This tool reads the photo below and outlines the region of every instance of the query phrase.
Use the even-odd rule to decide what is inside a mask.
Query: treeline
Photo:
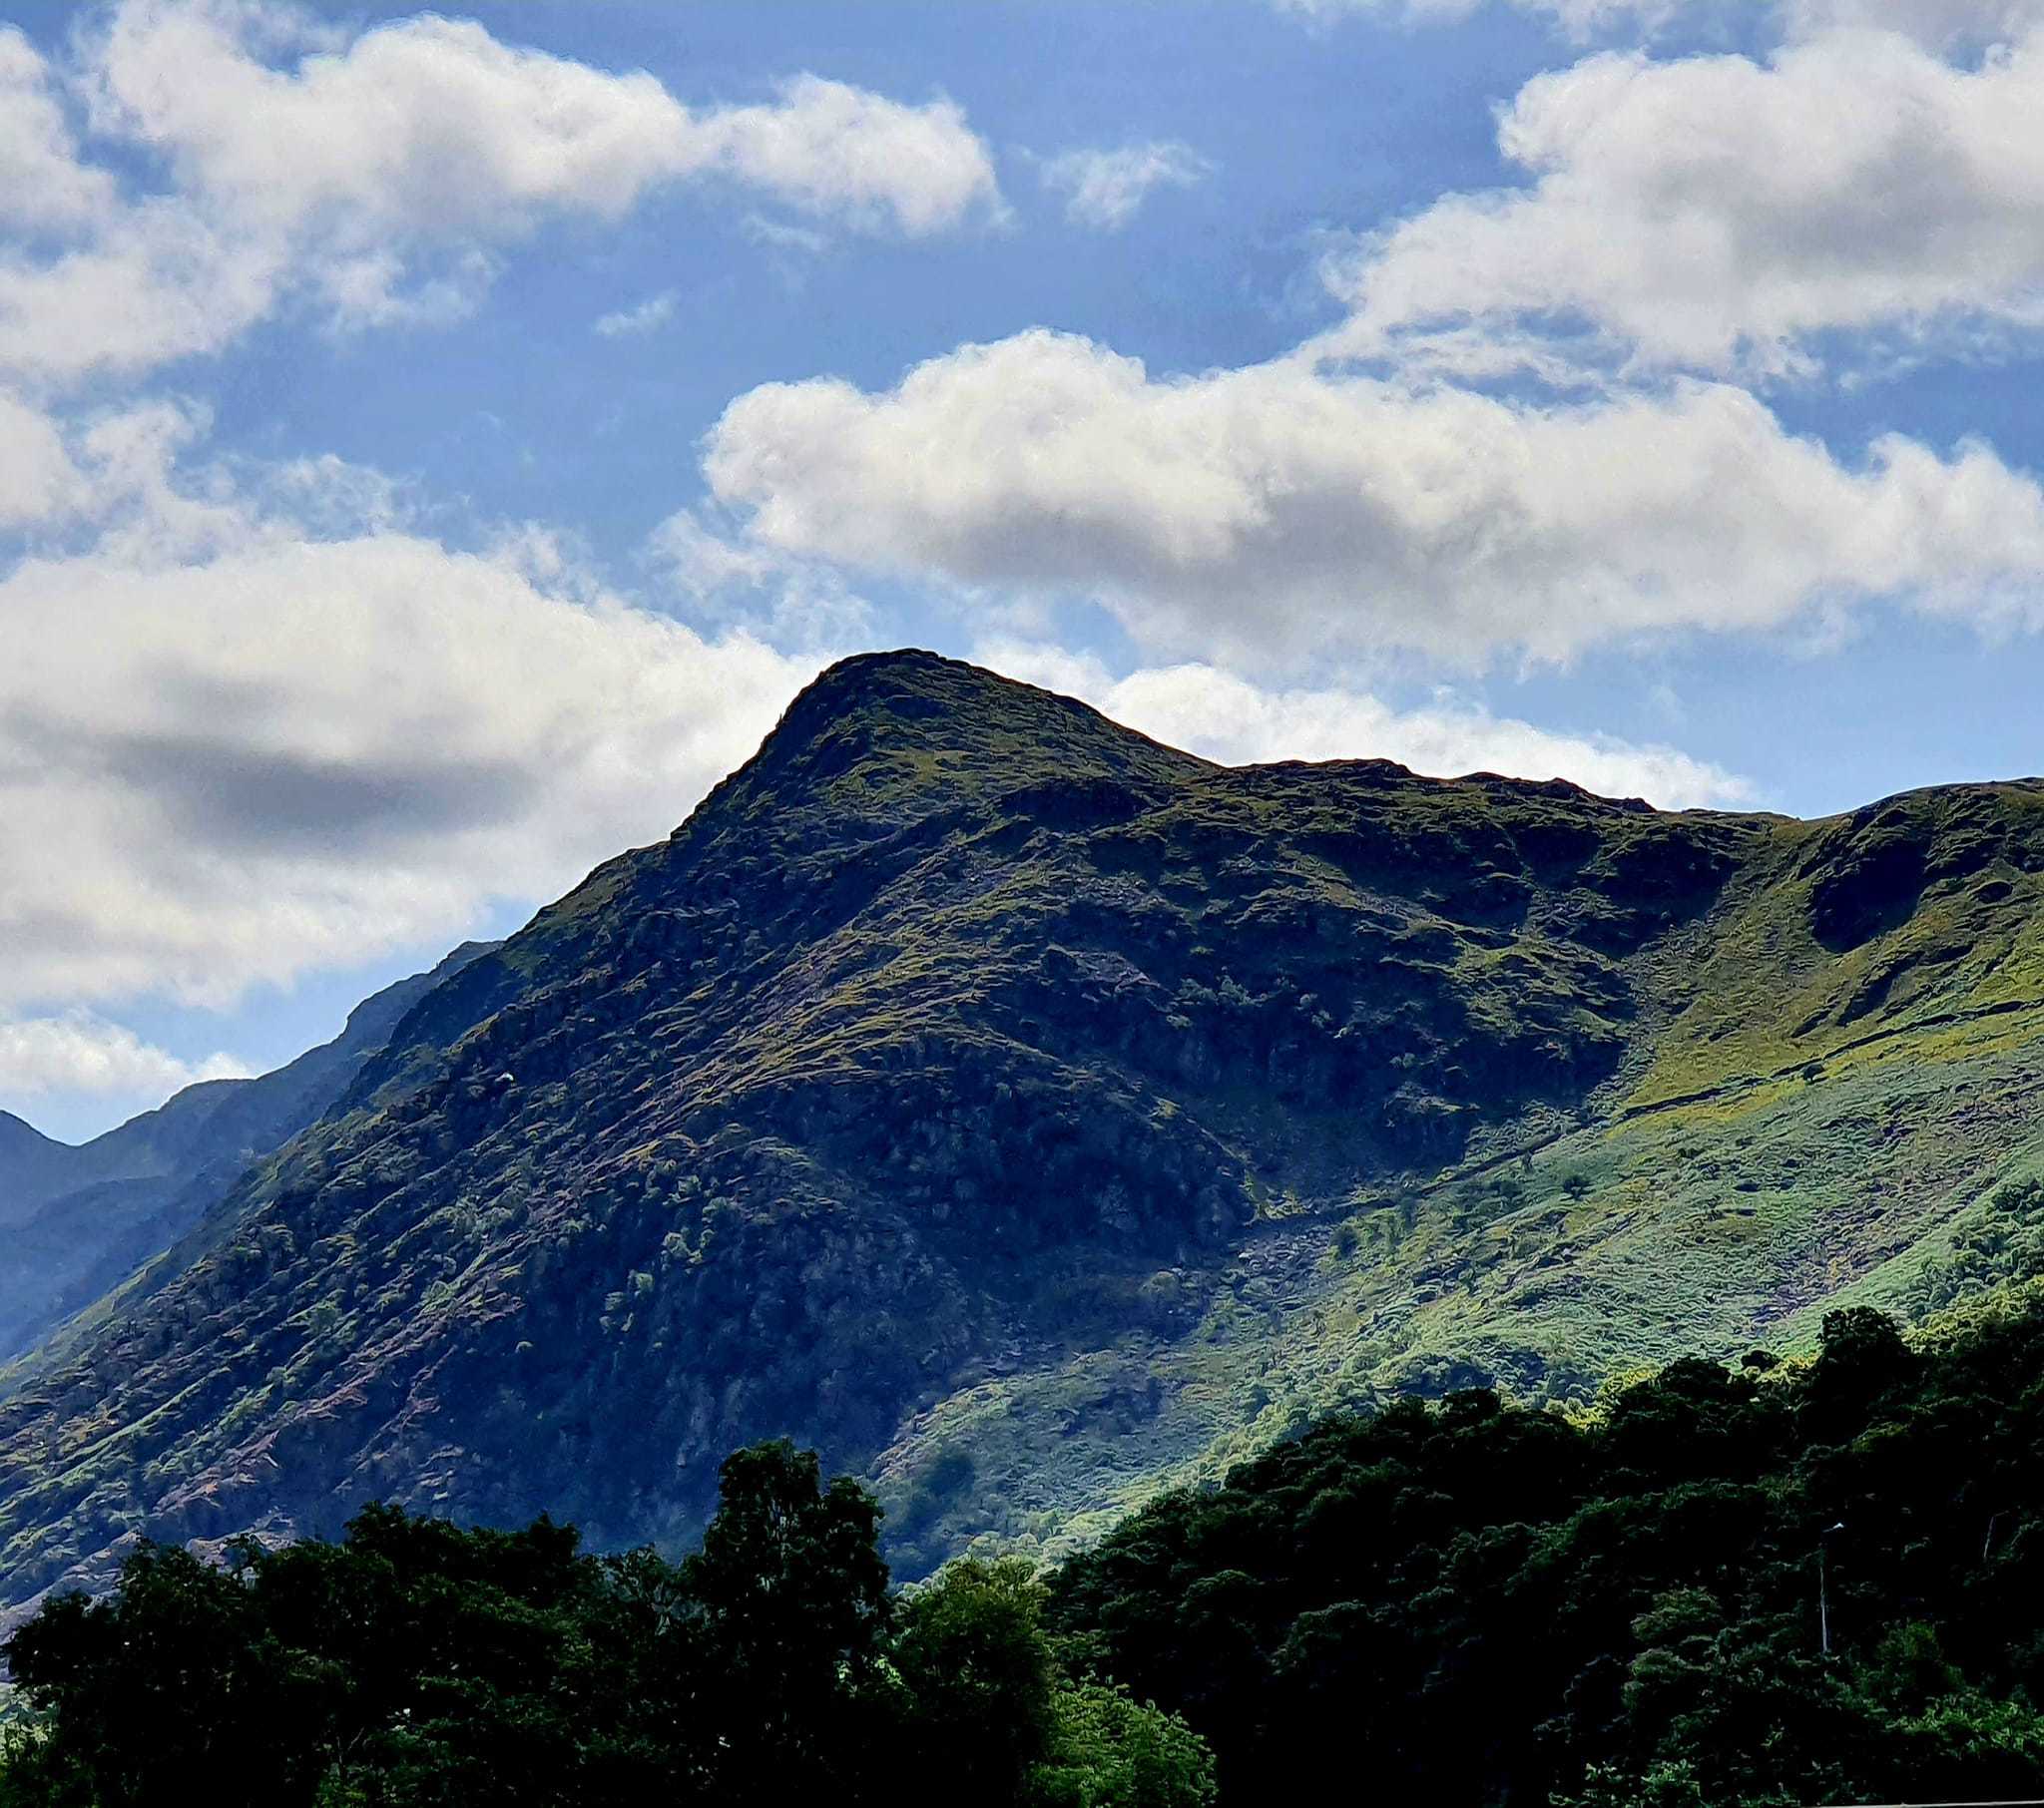
[[[6,1649],[29,1714],[0,1765],[0,1808],[156,1808],[165,1804],[390,1805],[863,1802],[1196,1808],[1221,1798],[1248,1804],[1335,1786],[1363,1800],[1517,1808],[1788,1808],[1829,1802],[2044,1796],[2044,1284],[1995,1295],[1915,1345],[1874,1311],[1833,1312],[1810,1363],[1679,1361],[1580,1420],[1470,1391],[1331,1422],[1232,1473],[1221,1489],[1164,1498],[1041,1582],[1019,1565],[958,1564],[908,1595],[890,1592],[872,1497],[782,1444],[742,1451],[726,1467],[721,1511],[694,1557],[588,1557],[565,1527],[482,1533],[374,1508],[340,1542],[238,1549],[229,1567],[145,1548],[107,1600],[53,1599]]]
[[[27,1717],[4,1736],[0,1808],[631,1808],[635,1804],[1026,1804],[1033,1808],[1202,1808],[1214,1798],[1212,1755],[1179,1720],[1138,1702],[1100,1675],[1068,1669],[1040,1620],[1042,1592],[1025,1565],[959,1564],[909,1598],[890,1593],[873,1497],[846,1479],[821,1487],[815,1457],[771,1443],[740,1452],[725,1465],[720,1510],[698,1553],[675,1565],[647,1551],[609,1559],[581,1553],[575,1531],[543,1520],[522,1532],[476,1531],[378,1506],[357,1517],[339,1542],[307,1541],[269,1552],[244,1541],[221,1568],[174,1549],[146,1546],[125,1566],[118,1590],[99,1602],[75,1594],[50,1600],[4,1647]]]
[[[1784,1368],[1758,1352],[1738,1370],[1686,1360],[1621,1391],[1589,1422],[1511,1406],[1480,1390],[1327,1424],[1232,1473],[1222,1490],[1160,1500],[1053,1578],[1050,1623],[1137,1692],[1181,1713],[1215,1748],[1224,1801],[1265,1801],[1344,1775],[1369,1800],[1579,1808],[1776,1808],[1837,1802],[2044,1798],[2044,1310],[2036,1287],[1983,1304],[1913,1347],[1883,1315],[1860,1308],[1829,1314],[1814,1361]]]

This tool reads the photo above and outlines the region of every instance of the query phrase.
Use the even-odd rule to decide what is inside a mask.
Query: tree
[[[74,1594],[53,1600],[6,1644],[8,1669],[31,1709],[45,1718],[50,1734],[39,1755],[51,1772],[99,1808],[153,1808],[195,1776],[208,1776],[220,1800],[298,1800],[313,1786],[314,1761],[295,1746],[281,1711],[280,1676],[249,1590],[239,1579],[178,1550],[146,1544],[123,1567],[119,1593],[99,1602]]]
[[[902,1603],[890,1597],[873,1497],[847,1479],[822,1485],[816,1456],[777,1442],[740,1451],[725,1464],[720,1508],[698,1552],[677,1565],[647,1550],[607,1559],[583,1555],[574,1529],[543,1519],[519,1532],[468,1529],[380,1505],[357,1515],[338,1544],[311,1538],[273,1552],[243,1540],[222,1568],[180,1551],[144,1545],[107,1598],[54,1597],[6,1645],[29,1718],[0,1732],[0,1808],[175,1808],[200,1797],[229,1808],[612,1808],[616,1804],[762,1804],[826,1798],[849,1807],[970,1801],[1008,1808],[1039,1800],[1103,1808],[1200,1808],[1205,1749],[1171,1718],[1064,1675],[1041,1621],[1042,1591],[1025,1563],[957,1564]]]
[[[0,1728],[0,1808],[90,1808],[93,1800],[88,1781],[74,1768],[60,1766],[44,1732],[36,1726],[19,1724]]]
[[[1032,1808],[1207,1808],[1218,1798],[1213,1755],[1182,1719],[1147,1703],[1138,1703],[1119,1685],[1086,1679],[1059,1689],[1054,1698],[1051,1755],[1031,1773],[1026,1800]]]
[[[1040,1619],[1042,1592],[1028,1564],[1014,1559],[987,1565],[967,1559],[955,1562],[904,1603],[890,1660],[906,1692],[905,1742],[918,1756],[908,1793],[925,1784],[933,1800],[1007,1804],[1016,1800],[1026,1777],[1048,1752],[1053,1723],[1054,1662]]]
[[[1852,1307],[1825,1312],[1819,1334],[1820,1353],[1810,1372],[1801,1410],[1813,1436],[1833,1436],[1864,1416],[1876,1402],[1910,1377],[1917,1365],[1892,1318],[1870,1307]]]
[[[887,1570],[876,1549],[879,1508],[871,1495],[846,1477],[822,1487],[817,1456],[781,1441],[742,1449],[727,1460],[721,1474],[720,1506],[698,1553],[683,1564],[683,1578],[701,1632],[706,1714],[720,1741],[719,1787],[726,1802],[779,1802],[843,1778],[857,1766],[863,1705],[878,1694],[878,1664],[891,1619]]]

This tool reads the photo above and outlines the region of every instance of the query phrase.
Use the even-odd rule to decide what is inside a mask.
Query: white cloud
[[[819,255],[829,247],[830,241],[826,233],[788,222],[773,220],[758,214],[749,214],[742,221],[742,229],[751,240],[771,249],[808,256]]]
[[[77,143],[46,62],[17,28],[0,25],[0,228],[42,230],[74,228],[107,214],[114,202],[113,182],[105,173],[87,168],[79,160]]]
[[[1625,28],[1655,30],[1697,0],[1508,0],[1517,10],[1548,19],[1568,35],[1578,39]],[[1348,16],[1382,16],[1409,23],[1430,23],[1462,20],[1480,9],[1485,0],[1269,0],[1277,9],[1322,26]]]
[[[788,80],[770,104],[690,110],[648,72],[614,74],[542,52],[500,44],[481,24],[428,14],[372,28],[341,50],[309,53],[292,69],[269,68],[250,53],[246,9],[171,0],[128,0],[107,35],[99,64],[106,124],[166,151],[188,187],[229,205],[239,218],[290,227],[318,220],[343,241],[378,245],[413,233],[515,238],[552,211],[620,218],[660,182],[720,174],[792,207],[874,228],[920,233],[953,227],[997,194],[989,154],[950,101],[911,106],[809,74]]]
[[[1771,627],[1816,604],[1898,594],[2029,622],[2044,614],[2044,493],[1978,446],[1946,459],[1900,436],[1877,441],[1862,468],[1844,467],[1816,442],[1792,437],[1753,395],[1732,386],[1692,382],[1554,407],[1325,373],[1298,361],[1165,380],[1083,338],[1034,331],[930,360],[878,395],[833,378],[763,386],[733,401],[708,438],[704,470],[717,498],[747,516],[751,540],[785,554],[1011,592],[1098,596],[1147,650],[1249,663],[1348,648],[1400,646],[1462,659],[1513,646],[1547,658],[1644,631]]]
[[[26,1100],[57,1094],[135,1096],[157,1103],[185,1087],[203,1081],[248,1077],[252,1070],[236,1058],[222,1053],[193,1064],[141,1040],[131,1029],[88,1012],[76,1011],[53,1017],[11,1018],[0,1015],[0,1096]]]
[[[491,901],[552,897],[618,849],[663,837],[716,779],[749,753],[819,660],[779,654],[739,632],[711,639],[603,593],[546,541],[514,536],[493,552],[454,552],[393,520],[388,493],[345,465],[292,466],[265,485],[267,503],[230,489],[221,472],[167,473],[178,431],[141,410],[103,424],[94,475],[115,528],[90,552],[24,559],[0,583],[8,646],[0,680],[0,1005],[159,993],[211,1004],[317,967],[458,938]],[[370,512],[329,539],[307,538],[307,518],[342,516],[353,502]]]
[[[874,615],[868,603],[849,588],[841,572],[827,563],[796,558],[709,525],[698,511],[683,508],[662,522],[649,536],[642,554],[667,591],[684,600],[699,617],[756,632],[776,646],[825,655],[870,642]]]
[[[603,314],[594,322],[593,331],[606,337],[639,336],[655,332],[673,319],[677,302],[676,291],[666,290],[631,307]]]
[[[87,38],[74,76],[100,137],[161,159],[169,190],[124,200],[105,171],[83,162],[46,67],[18,32],[0,38],[0,174],[32,181],[42,217],[78,229],[0,249],[0,365],[44,383],[217,350],[295,294],[307,297],[337,326],[446,321],[471,308],[494,274],[500,252],[556,218],[618,219],[663,185],[716,180],[851,229],[918,235],[951,228],[1000,207],[990,154],[952,102],[907,105],[808,74],[792,78],[768,104],[689,109],[646,72],[619,74],[499,42],[477,24],[425,14],[345,37],[262,0],[126,0]]]
[[[1179,141],[1158,141],[1111,149],[1074,150],[1045,161],[1040,172],[1045,186],[1066,196],[1066,214],[1074,223],[1099,229],[1116,230],[1130,223],[1152,191],[1161,186],[1189,187],[1205,179],[1215,167],[1189,146]]]
[[[1947,63],[1892,32],[1831,29],[1760,61],[1724,54],[1657,61],[1606,53],[1528,82],[1500,119],[1499,149],[1534,180],[1528,188],[1449,197],[1371,239],[1331,275],[1355,317],[1326,349],[1368,356],[1395,349],[1400,334],[1475,320],[1490,325],[1586,318],[1633,360],[1721,370],[1745,363],[1780,371],[1805,360],[1810,336],[1833,329],[1921,334],[1954,322],[2044,323],[2044,34],[1966,68]]]
[[[175,359],[218,351],[272,308],[286,267],[283,246],[225,233],[173,200],[155,199],[121,213],[90,238],[49,257],[0,251],[0,367],[32,381],[65,383],[96,371],[135,371]]]
[[[977,650],[976,659],[1012,677],[1085,697],[1112,718],[1163,741],[1230,765],[1288,760],[1387,758],[1429,775],[1454,776],[1484,771],[1532,779],[1565,778],[1603,796],[1644,797],[1662,808],[1750,806],[1753,789],[1743,778],[1671,748],[1631,743],[1606,735],[1556,733],[1449,698],[1427,708],[1400,710],[1361,690],[1332,687],[1271,688],[1203,664],[1139,670],[1116,680],[1098,662],[1041,645],[994,641]]]
[[[841,83],[804,74],[783,85],[774,105],[719,109],[696,117],[682,144],[687,173],[716,170],[798,210],[870,230],[894,229],[915,236],[956,227],[978,212],[998,213],[999,193],[989,153],[955,104],[942,99],[913,108]]]
[[[1789,34],[1806,37],[1837,28],[1862,27],[1899,32],[1933,49],[2011,43],[2044,21],[2044,0],[1786,0],[1781,9]]]
[[[23,528],[48,521],[78,505],[84,493],[84,480],[72,462],[57,423],[40,410],[0,390],[0,530]]]
[[[1748,0],[1500,0],[1521,12],[1548,20],[1568,38],[1579,41],[1624,34],[1650,37],[1675,24],[1771,23],[1789,37],[1808,37],[1843,25],[1901,32],[1930,47],[1981,46],[2012,41],[2044,17],[2041,0],[1775,0],[1761,6]],[[1375,17],[1406,24],[1455,23],[1480,12],[1486,0],[1268,0],[1276,9],[1322,28],[1349,17]]]
[[[567,210],[618,219],[655,183],[675,171],[677,139],[688,129],[688,114],[650,74],[615,75],[566,59],[500,44],[478,23],[425,15],[370,29],[341,50],[311,48],[290,68],[271,68],[251,41],[252,8],[181,0],[130,0],[115,13],[93,60],[100,130],[155,146],[169,161],[181,189],[206,197],[249,226],[292,230],[316,221],[342,245],[373,246],[417,232],[514,238],[550,212]]]
[[[649,537],[647,551],[653,563],[680,593],[700,603],[729,592],[758,590],[783,577],[789,569],[789,560],[768,548],[712,530],[695,510],[683,509],[661,522]]]

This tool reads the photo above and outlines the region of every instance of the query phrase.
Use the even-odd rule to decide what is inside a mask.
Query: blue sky
[[[2044,297],[2044,4],[2023,0],[1249,0],[1145,5],[528,4],[421,14],[217,0],[0,11],[0,1104],[59,1135],[90,1135],[200,1075],[262,1069],[333,1033],[352,1002],[467,935],[502,933],[610,851],[665,834],[828,658],[881,645],[924,644],[1085,694],[1120,718],[1219,758],[1390,756],[1427,770],[1503,769],[1688,804],[1828,813],[1910,785],[2035,771],[2044,582],[2044,421],[2034,403]]]

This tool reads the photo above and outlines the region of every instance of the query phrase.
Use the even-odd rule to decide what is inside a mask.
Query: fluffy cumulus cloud
[[[1037,331],[930,360],[879,394],[833,379],[764,386],[734,401],[708,438],[705,471],[719,499],[747,516],[751,540],[781,552],[974,587],[1099,597],[1147,649],[1251,661],[1346,647],[1402,646],[1463,659],[1510,647],[1558,658],[1592,643],[1654,630],[1758,628],[1784,623],[1814,604],[1897,594],[2027,621],[2044,609],[2044,493],[1979,446],[1947,458],[1900,436],[1879,441],[1860,465],[1843,465],[1815,441],[1794,437],[1747,390],[1699,381],[1548,406],[1328,372],[1298,360],[1167,381],[1083,338]]]
[[[155,1102],[199,1081],[247,1077],[248,1068],[224,1053],[190,1063],[142,1040],[132,1030],[86,1011],[74,1011],[55,1017],[12,1018],[0,1015],[0,1097],[31,1102],[54,1094],[133,1097]]]
[[[975,657],[1010,676],[1084,697],[1108,715],[1155,738],[1230,765],[1288,759],[1387,758],[1429,775],[1453,776],[1485,771],[1532,779],[1564,778],[1605,796],[1641,796],[1663,808],[1750,805],[1752,786],[1735,774],[1667,747],[1631,743],[1606,735],[1557,733],[1448,698],[1417,710],[1395,708],[1366,691],[1332,686],[1269,687],[1203,663],[1143,669],[1116,679],[1099,662],[1044,645],[996,640],[981,647]]]
[[[793,207],[866,227],[924,234],[956,226],[978,211],[998,209],[998,190],[989,154],[954,103],[941,100],[910,107],[838,82],[805,74],[786,84],[773,104],[723,109],[693,117],[677,146],[681,174],[721,173]]]
[[[1355,316],[1329,348],[1380,355],[1403,335],[1472,322],[1584,321],[1608,336],[1619,355],[1635,363],[1782,371],[1805,361],[1812,336],[1837,331],[1922,335],[1947,326],[2044,324],[2044,34],[2033,33],[1976,63],[1951,63],[1895,31],[1833,27],[1791,42],[1764,60],[1723,54],[1662,60],[1607,52],[1529,81],[1500,117],[1499,150],[1530,179],[1526,187],[1450,197],[1364,241],[1331,275]],[[1866,13],[1909,11],[1919,27],[1961,8],[1876,7]]]
[[[1766,629],[1876,597],[2023,625],[2044,615],[2044,493],[1984,444],[1933,447],[1896,433],[1848,450],[1789,433],[1751,385],[1754,373],[1813,372],[1816,343],[2028,326],[2044,304],[2044,33],[2026,35],[2034,0],[1793,0],[1775,14],[1782,46],[1769,56],[1597,54],[1530,81],[1500,115],[1499,149],[1528,178],[1520,188],[1454,196],[1363,237],[1326,272],[1349,318],[1290,357],[1255,367],[1165,378],[1095,342],[1039,329],[932,358],[877,392],[831,378],[764,386],[734,400],[706,441],[707,481],[759,552],[946,584],[993,605],[1074,595],[1104,601],[1147,653],[1262,664],[1324,650],[1404,649],[1464,661],[1514,652],[1561,659],[1593,644],[1664,631]],[[1526,0],[1574,32],[1661,24],[1681,8],[1623,0]],[[1044,174],[1107,225],[1126,205],[1110,164],[1078,156]],[[1383,10],[1342,0],[1298,0],[1297,11]],[[1989,55],[1950,59],[1950,45],[2003,40]],[[1410,14],[1468,11],[1453,0],[1417,0]]]
[[[594,589],[541,538],[458,552],[357,505],[376,490],[340,466],[277,473],[263,501],[203,479],[145,481],[175,435],[126,421],[106,457],[125,456],[134,496],[90,550],[22,560],[0,584],[9,648],[0,676],[0,1006],[156,992],[212,1003],[318,966],[457,938],[490,900],[552,896],[616,850],[663,836],[713,781],[749,753],[816,662],[783,656],[739,633],[712,640]],[[322,536],[307,528],[320,487],[349,526]]]
[[[950,101],[906,104],[807,74],[794,77],[766,103],[690,109],[648,73],[616,73],[500,42],[479,24],[426,14],[347,37],[280,6],[213,0],[125,0],[84,39],[77,67],[53,72],[19,33],[0,34],[0,228],[16,235],[0,255],[0,367],[47,383],[142,367],[222,346],[297,292],[343,326],[450,318],[473,304],[503,249],[557,218],[618,219],[663,184],[712,181],[847,229],[922,234],[954,227],[1000,203],[989,152]],[[168,187],[127,195],[82,153],[72,118],[81,111],[98,139],[161,160]]]
[[[1149,195],[1159,187],[1189,187],[1205,179],[1214,169],[1210,162],[1180,141],[1157,141],[1109,149],[1074,150],[1044,161],[1040,174],[1046,187],[1065,196],[1066,216],[1076,224],[1102,230],[1117,230],[1132,221]]]

